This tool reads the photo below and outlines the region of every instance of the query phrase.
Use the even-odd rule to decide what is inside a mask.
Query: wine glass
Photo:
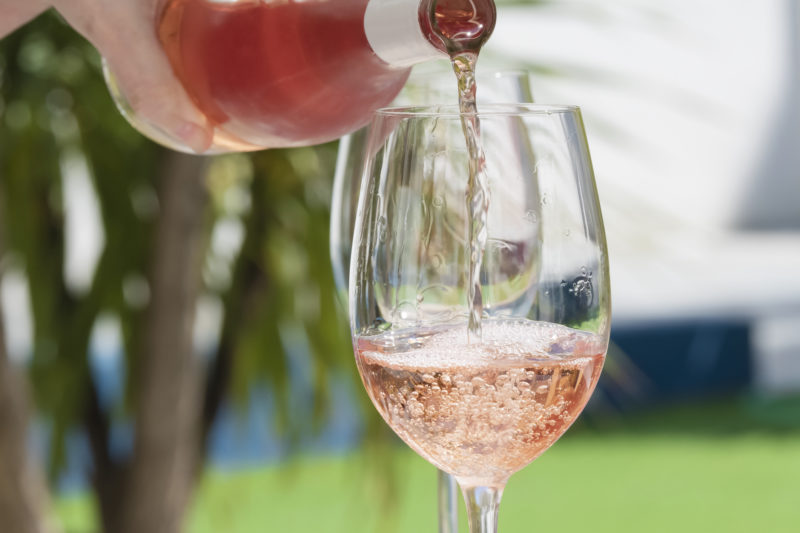
[[[394,108],[377,111],[370,128],[354,235],[349,297],[353,342],[357,364],[368,395],[385,421],[418,454],[457,479],[466,500],[471,533],[496,533],[498,505],[507,479],[546,450],[565,432],[585,406],[598,380],[609,341],[610,299],[606,243],[589,154],[580,113],[574,106],[482,105],[478,114],[463,116],[454,107]],[[475,210],[467,195],[469,158],[461,120],[479,120],[489,208]],[[480,329],[470,327],[470,271],[479,264],[479,275]],[[486,238],[482,254],[471,253],[475,230]]]
[[[368,126],[340,139],[334,178],[330,225],[330,248],[333,274],[342,305],[347,308],[348,274],[357,201],[360,189],[362,166]],[[457,103],[456,79],[450,67],[443,71],[435,71],[430,68],[416,68],[395,101],[395,105],[418,105],[440,103]],[[517,102],[524,103],[533,102],[529,73],[518,70],[506,70],[478,74],[477,81],[479,103]],[[458,510],[456,498],[456,482],[452,476],[440,470],[438,474],[438,533],[458,533]]]

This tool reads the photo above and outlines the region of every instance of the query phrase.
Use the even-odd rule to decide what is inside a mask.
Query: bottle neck
[[[423,31],[420,10],[421,0],[368,0],[364,19],[364,27],[368,42],[377,56],[390,65],[398,68],[407,67],[429,60],[447,58],[447,53],[433,45],[427,36],[431,33]]]

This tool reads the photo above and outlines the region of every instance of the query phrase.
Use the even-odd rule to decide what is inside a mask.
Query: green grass
[[[800,423],[800,410],[786,409],[792,423],[770,421],[767,415],[775,406],[732,400],[711,405],[691,406],[643,416],[601,420],[575,429],[533,464],[511,478],[502,503],[499,529],[504,533],[545,531],[652,532],[796,533],[800,527]],[[435,531],[435,477],[433,467],[400,447],[390,458],[386,470],[395,473],[394,493],[386,492],[387,485],[377,481],[383,469],[360,455],[337,458],[299,458],[286,466],[233,472],[211,471],[203,480],[191,517],[188,533],[315,532],[376,532]],[[92,532],[89,505],[85,498],[58,502],[59,515],[70,533]]]

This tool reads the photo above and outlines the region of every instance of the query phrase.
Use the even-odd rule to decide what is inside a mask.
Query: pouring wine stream
[[[430,3],[429,14],[432,32],[440,39],[450,57],[458,84],[458,96],[461,120],[469,156],[469,178],[466,196],[469,243],[469,261],[467,301],[469,313],[468,336],[470,340],[481,342],[481,322],[483,307],[480,272],[488,236],[487,224],[490,196],[486,162],[480,136],[480,123],[477,115],[475,70],[480,50],[491,35],[496,21],[496,9],[493,0],[435,0]]]

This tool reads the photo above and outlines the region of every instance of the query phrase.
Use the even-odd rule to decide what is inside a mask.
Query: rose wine
[[[481,342],[468,342],[464,326],[390,333],[357,338],[355,343],[357,363],[368,394],[385,420],[408,445],[439,468],[454,475],[466,486],[497,486],[541,454],[563,434],[583,409],[599,378],[605,355],[604,342],[600,336],[555,324],[525,320],[496,320],[484,320]]]

